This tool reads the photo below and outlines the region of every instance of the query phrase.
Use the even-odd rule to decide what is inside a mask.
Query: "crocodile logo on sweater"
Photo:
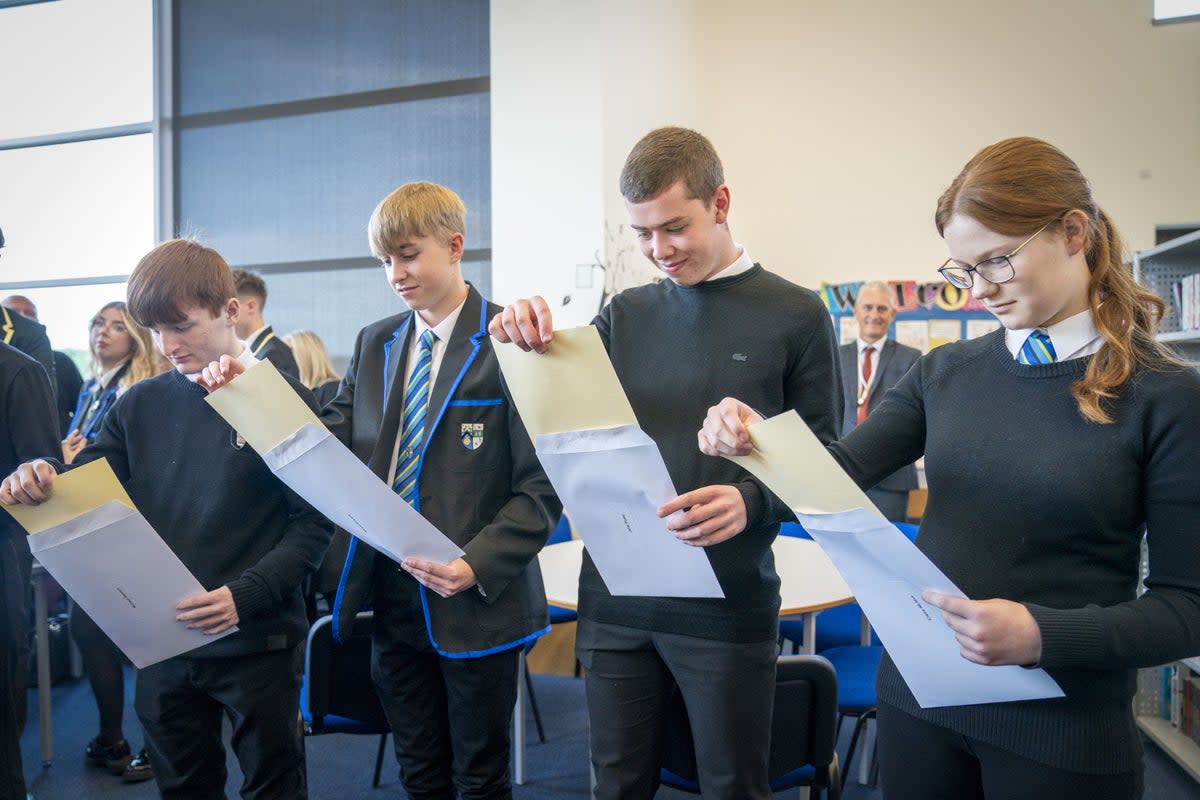
[[[749,357],[744,354],[739,352],[732,355],[732,360],[739,362],[747,362]]]

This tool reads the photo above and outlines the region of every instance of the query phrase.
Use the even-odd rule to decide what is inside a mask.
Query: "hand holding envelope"
[[[4,507],[29,534],[29,545],[34,556],[139,669],[186,652],[236,631],[236,617],[197,627],[194,619],[181,620],[180,607],[206,608],[209,594],[136,509],[106,461],[99,460],[72,470],[52,480],[53,491],[38,505],[9,505]]]
[[[259,454],[275,475],[330,520],[398,563],[409,557],[446,565],[463,556],[463,551],[393,491],[327,430],[269,361],[261,361],[233,378],[228,377],[237,370],[221,371],[206,367],[205,376],[211,384],[224,384],[205,399]]]
[[[755,475],[793,509],[802,525],[823,548],[850,587],[921,707],[931,707],[1061,697],[1063,692],[1044,670],[1010,666],[982,666],[978,652],[971,661],[961,653],[958,637],[973,629],[974,621],[959,616],[982,606],[987,614],[1006,613],[995,604],[972,603],[918,548],[889,523],[838,465],[799,416],[792,411],[752,425],[757,415],[736,401],[726,401],[711,412],[701,435],[702,450],[726,453],[750,451],[748,455],[725,455]],[[950,625],[943,620],[942,610],[949,611]],[[744,431],[751,448],[740,437]]]
[[[594,326],[554,331],[550,348],[545,330],[532,329],[522,341],[533,350],[532,340],[543,346],[544,354],[524,352],[518,343],[494,345],[505,381],[527,429],[534,439],[538,457],[611,594],[617,595],[692,597],[724,597],[705,551],[680,540],[659,515],[659,508],[679,498],[656,445],[641,429]]]

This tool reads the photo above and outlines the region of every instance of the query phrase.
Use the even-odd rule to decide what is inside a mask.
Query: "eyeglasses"
[[[1056,220],[1052,220],[1041,227],[1008,254],[987,259],[971,267],[964,267],[949,259],[937,270],[947,282],[961,289],[972,288],[974,280],[972,273],[977,273],[991,284],[1003,284],[1013,279],[1015,271],[1011,261],[1025,246]]]

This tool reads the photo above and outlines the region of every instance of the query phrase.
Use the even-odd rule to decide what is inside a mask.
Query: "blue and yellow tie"
[[[1030,365],[1053,364],[1057,359],[1056,353],[1049,336],[1039,331],[1033,331],[1025,341],[1020,351],[1018,360],[1021,364]]]
[[[416,499],[416,470],[419,459],[419,447],[423,439],[428,404],[433,342],[437,339],[432,330],[426,330],[420,337],[416,363],[406,385],[403,408],[403,421],[401,429],[401,439],[398,452],[396,476],[393,483],[393,490],[412,506]]]

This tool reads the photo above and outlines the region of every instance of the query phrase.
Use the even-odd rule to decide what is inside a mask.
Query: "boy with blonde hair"
[[[531,441],[503,382],[487,330],[488,320],[499,311],[463,279],[461,266],[465,237],[465,208],[455,192],[433,183],[405,183],[385,198],[372,213],[368,229],[371,248],[383,265],[388,284],[410,309],[362,329],[337,397],[323,411],[323,421],[350,448],[466,553],[448,566],[409,558],[399,566],[356,539],[351,544],[334,606],[335,634],[350,630],[355,615],[372,593],[375,619],[372,673],[392,729],[403,785],[412,798],[511,798],[509,729],[516,696],[518,660],[524,645],[549,630],[544,589],[536,558],[562,509],[534,453]]]

